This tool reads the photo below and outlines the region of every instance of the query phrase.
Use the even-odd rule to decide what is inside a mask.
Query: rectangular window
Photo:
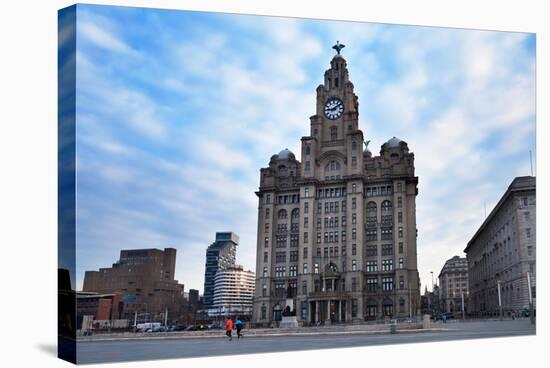
[[[357,158],[356,156],[352,156],[352,166],[355,166],[353,167],[357,166]]]
[[[401,255],[403,252],[403,242],[399,242],[399,245],[398,250]]]
[[[308,232],[304,232],[304,243],[308,243]]]
[[[289,271],[289,276],[292,277],[296,277],[297,275],[297,266],[290,266]]]
[[[308,213],[309,211],[309,204],[310,203],[306,202],[304,204],[304,213]]]
[[[320,214],[322,213],[322,203],[319,202],[317,208],[317,213]]]
[[[352,286],[352,292],[356,292],[357,290],[357,280],[354,276],[352,279],[352,283],[351,288]]]
[[[405,287],[404,282],[404,278],[405,277],[401,276],[399,278],[399,287],[402,291]]]
[[[266,195],[266,204],[270,204],[271,202],[271,197],[268,193],[268,195]]]
[[[303,274],[307,274],[308,272],[308,265],[307,263],[303,263]]]
[[[325,214],[329,212],[329,204],[327,201],[325,204]]]
[[[290,262],[297,262],[298,260],[298,251],[290,251]]]
[[[321,228],[321,218],[318,218],[317,221],[317,229],[320,230]]]
[[[391,244],[383,244],[382,247],[382,256],[389,256],[393,255],[393,245]]]
[[[346,231],[342,231],[341,234],[342,243],[343,242],[347,241],[346,240]]]
[[[369,241],[376,241],[377,239],[377,229],[367,229],[366,232],[366,240]]]
[[[378,278],[376,277],[368,277],[367,280],[367,291],[370,292],[376,292],[378,287]]]
[[[309,171],[310,169],[310,161],[306,161],[305,166],[305,171]]]
[[[346,246],[344,245],[342,246],[342,250],[341,254],[342,256],[346,256]]]
[[[351,310],[352,318],[356,318],[358,313],[358,300],[356,299],[352,299],[352,306]]]
[[[368,245],[366,248],[366,256],[368,257],[377,256],[377,245]]]
[[[286,252],[276,252],[276,263],[285,263],[286,261]]]
[[[270,215],[270,208],[266,208],[265,215],[267,219]]]
[[[316,255],[317,257],[321,257],[321,248],[317,248],[316,251]]]
[[[356,240],[356,228],[353,228],[352,231],[352,240]]]
[[[403,222],[403,214],[402,212],[398,212],[398,222],[401,223]]]
[[[377,261],[367,261],[366,264],[366,272],[377,272]]]
[[[393,289],[393,277],[384,277],[382,278],[382,282],[383,290],[386,291],[392,291]]]
[[[317,232],[317,244],[320,244],[321,242],[321,233],[319,232]]]
[[[526,233],[526,236],[529,240],[531,237],[531,229],[529,228],[527,228],[525,229]]]
[[[328,243],[329,240],[327,239],[329,239],[328,234],[328,232],[325,232],[324,235],[324,242],[327,243]]]
[[[304,195],[307,199],[309,196],[309,188],[305,188],[304,191]]]
[[[325,258],[328,258],[328,247],[324,247],[324,251],[323,253]]]
[[[353,260],[352,261],[352,271],[357,271],[357,263],[355,259]]]
[[[354,182],[352,185],[352,193],[356,193],[357,187],[357,186]]]
[[[399,268],[402,269],[403,269],[404,265],[404,261],[403,258],[400,258],[399,261]]]
[[[355,213],[353,213],[352,216],[352,223],[354,226],[357,222],[357,217]]]
[[[382,260],[382,271],[392,271],[393,269],[393,259],[386,259]]]
[[[346,201],[344,200],[341,202],[341,206],[342,212],[345,212],[346,210]]]
[[[402,192],[402,183],[397,183],[397,192]]]
[[[307,228],[308,226],[308,217],[304,217],[304,228]]]
[[[403,227],[399,227],[398,230],[398,234],[399,238],[403,238]]]
[[[264,260],[263,258],[264,263],[268,262],[268,252],[264,252]]]
[[[352,198],[352,209],[356,209],[357,203],[356,198]]]
[[[356,244],[352,244],[352,254],[354,257],[357,253],[357,248]]]
[[[342,216],[342,220],[341,218],[342,222],[342,226],[346,226],[346,216]]]
[[[308,255],[308,249],[309,248],[305,247],[303,249],[303,258],[306,259],[307,259]]]
[[[392,240],[393,238],[393,229],[391,228],[382,228],[381,231],[381,239],[384,240]]]
[[[402,197],[400,196],[396,199],[398,200],[398,204],[397,206],[398,208],[402,208]]]
[[[303,280],[302,283],[302,294],[307,294],[307,280]],[[305,268],[307,271],[307,266]],[[308,272],[303,272],[306,273]],[[307,312],[307,309],[306,310]]]
[[[315,274],[319,274],[319,265],[320,264],[316,263],[314,265],[314,272]]]
[[[267,237],[266,236],[264,242],[264,246],[266,249],[269,245],[269,238]]]
[[[335,247],[334,249],[334,253],[335,257],[338,257],[338,247]],[[338,235],[338,233],[335,234]]]

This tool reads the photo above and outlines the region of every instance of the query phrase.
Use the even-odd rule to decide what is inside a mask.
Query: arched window
[[[291,215],[291,219],[294,220],[299,219],[299,210],[300,209],[296,208],[292,210]]]
[[[392,209],[392,203],[388,200],[384,200],[381,205],[381,209],[383,212],[386,211],[391,211]]]
[[[367,216],[376,216],[377,210],[377,206],[375,202],[373,201],[371,201],[367,203]]]
[[[310,155],[311,151],[311,147],[309,146],[310,145],[306,146],[305,150],[305,154],[308,155]]]
[[[337,171],[341,169],[341,165],[340,162],[333,160],[332,160],[325,165],[325,171]]]
[[[287,219],[288,215],[286,210],[285,209],[281,209],[280,211],[279,209],[278,215],[278,219]]]
[[[338,140],[337,139],[337,128],[336,126],[332,126],[330,129],[331,142],[332,141]]]
[[[263,304],[262,303],[261,312],[261,319],[266,319],[267,309],[265,305]]]
[[[369,299],[367,302],[366,313],[366,317],[369,321],[370,320],[376,319],[377,309],[377,305],[376,300],[372,299]]]

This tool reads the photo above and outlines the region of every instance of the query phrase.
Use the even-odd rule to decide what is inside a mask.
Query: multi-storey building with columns
[[[531,301],[536,310],[536,178],[532,176],[526,176],[515,178],[494,208],[487,217],[468,243],[464,251],[468,259],[470,296],[470,313],[475,316],[484,316],[499,315],[501,308],[504,313],[518,313],[523,309],[528,309]]]
[[[253,322],[257,325],[276,325],[290,300],[296,312],[297,320],[302,324],[333,323],[390,318],[407,318],[418,313],[420,300],[417,261],[416,197],[418,180],[414,170],[414,154],[410,152],[407,143],[394,137],[382,145],[379,156],[375,156],[367,149],[363,150],[364,137],[358,122],[358,98],[354,92],[354,84],[350,81],[346,60],[340,55],[341,45],[334,46],[337,52],[324,76],[324,83],[316,87],[317,97],[314,115],[310,117],[310,135],[301,138],[301,162],[286,148],[270,158],[269,166],[260,170],[260,187],[256,193],[259,201],[255,300]]]

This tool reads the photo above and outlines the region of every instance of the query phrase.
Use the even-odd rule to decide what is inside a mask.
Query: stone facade
[[[440,286],[441,286],[440,295],[443,312],[462,312],[462,297],[464,297],[464,309],[466,313],[469,293],[468,282],[468,263],[465,257],[454,256],[454,257],[446,261],[438,277]]]
[[[516,312],[529,307],[529,297],[527,272],[530,276],[533,300],[535,303],[536,274],[536,177],[516,177],[503,196],[467,245],[465,252],[467,256],[469,268],[470,303],[470,312],[476,315],[495,315],[500,314],[498,300],[498,285],[500,282],[501,301],[503,310],[506,314]]]
[[[394,137],[381,146],[380,156],[374,156],[368,149],[363,150],[364,136],[358,125],[358,98],[354,92],[354,84],[349,80],[346,60],[339,54],[332,59],[330,68],[325,72],[324,83],[317,87],[316,113],[310,119],[310,135],[302,137],[301,162],[287,148],[270,158],[269,166],[260,170],[259,205],[257,239],[256,288],[253,321],[257,326],[278,325],[282,312],[290,299],[300,324],[334,323],[387,318],[406,318],[417,315],[420,304],[419,281],[417,268],[416,225],[416,200],[418,179],[414,172],[414,154],[410,152],[407,143]]]

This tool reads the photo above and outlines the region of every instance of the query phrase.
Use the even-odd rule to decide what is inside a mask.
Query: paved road
[[[108,342],[83,342],[78,344],[78,364],[113,362],[198,357],[204,356],[258,353],[335,348],[369,346],[389,344],[430,342],[480,338],[522,336],[535,334],[535,327],[526,320],[516,320],[514,321],[493,321],[437,324],[433,327],[449,328],[449,331],[388,334],[368,335],[349,335],[287,336],[250,336],[238,341],[235,337],[232,342],[222,338],[208,338],[128,341]]]

